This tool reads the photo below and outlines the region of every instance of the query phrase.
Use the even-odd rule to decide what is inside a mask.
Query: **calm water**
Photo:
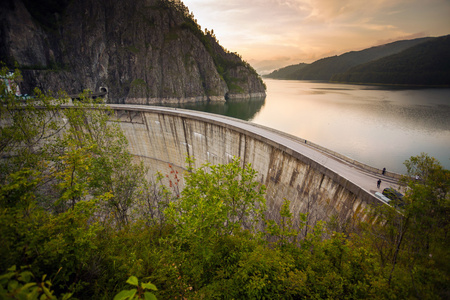
[[[389,170],[402,173],[406,171],[402,163],[410,157],[424,152],[438,159],[445,168],[450,169],[450,89],[389,89],[373,86],[320,83],[322,82],[272,80],[266,79],[267,95],[265,100],[255,100],[222,104],[204,104],[186,105],[182,108],[206,111],[238,118],[277,129],[311,141],[364,163],[379,168],[385,167]]]

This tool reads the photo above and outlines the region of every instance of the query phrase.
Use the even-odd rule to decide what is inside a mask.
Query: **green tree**
[[[0,161],[0,181],[3,187],[3,195],[11,205],[16,203],[23,194],[27,193],[40,200],[44,200],[49,195],[48,191],[52,176],[49,161],[52,154],[45,145],[52,142],[57,136],[62,128],[60,124],[60,107],[66,101],[62,94],[56,99],[42,94],[39,90],[35,90],[35,97],[31,99],[23,99],[8,91],[3,80],[1,80],[0,95],[0,153],[2,157]],[[18,70],[11,74],[8,69],[3,67],[0,71],[0,78],[8,78],[13,90],[20,80],[21,76]],[[30,182],[27,187],[23,186],[18,190],[14,184],[20,178],[25,179]],[[8,194],[4,193],[9,190]]]
[[[430,276],[429,272],[424,268],[433,268],[437,273],[431,275],[436,284],[440,282],[439,278],[433,276],[439,276],[441,280],[446,278],[448,284],[450,265],[449,261],[450,255],[450,242],[448,234],[450,227],[450,197],[449,193],[450,187],[450,171],[443,168],[439,162],[434,158],[422,153],[421,155],[413,157],[406,161],[407,173],[403,178],[403,182],[407,185],[405,197],[406,199],[406,204],[402,212],[409,221],[409,234],[407,238],[407,247],[409,258],[409,269],[412,282],[417,296],[421,296],[426,295],[426,291],[417,286],[417,283],[426,279]],[[442,289],[442,287],[435,286],[437,292],[443,292],[448,289]],[[417,264],[423,268],[416,268]]]
[[[292,212],[290,210],[290,200],[285,199],[280,210],[280,220],[278,224],[275,220],[266,220],[266,227],[265,229],[268,235],[268,240],[277,242],[281,247],[291,246],[298,247],[300,239],[303,228],[308,226],[307,222],[308,214],[299,214],[299,220],[297,226],[294,225],[294,220]],[[309,231],[306,230],[306,236]]]
[[[82,101],[64,107],[60,104],[66,103],[64,93],[59,100],[46,96],[36,90],[33,99],[24,100],[15,96],[2,86],[0,100],[1,125],[0,152],[3,158],[0,162],[0,238],[3,244],[0,250],[0,272],[13,265],[29,264],[36,275],[49,274],[57,291],[72,291],[80,295],[92,293],[95,285],[91,283],[97,280],[107,283],[108,279],[103,278],[110,270],[109,244],[115,236],[116,228],[125,228],[130,221],[129,215],[136,200],[147,186],[144,166],[133,164],[132,157],[127,148],[127,142],[117,123],[111,120],[111,111],[82,95]],[[17,71],[12,77],[16,82],[20,80],[20,75]],[[9,72],[4,68],[2,74]]]
[[[443,169],[439,162],[426,154],[422,153],[421,155],[413,157],[406,161],[407,174],[401,179],[405,186],[405,194],[402,200],[392,201],[394,205],[383,205],[373,210],[374,218],[372,223],[361,223],[362,233],[355,242],[365,244],[376,251],[384,271],[388,285],[386,291],[393,293],[402,293],[410,297],[432,299],[438,296],[444,297],[448,293],[450,245],[448,237],[449,225],[448,215],[450,211],[449,200],[450,174],[448,170]]]
[[[206,164],[196,170],[189,169],[190,173],[185,175],[185,187],[181,193],[181,197],[177,201],[171,202],[165,212],[169,224],[173,226],[173,234],[167,239],[174,247],[174,252],[179,270],[190,278],[187,285],[197,289],[210,280],[210,266],[214,263],[215,255],[215,248],[221,237],[231,235],[240,235],[242,231],[255,233],[266,209],[264,196],[265,188],[256,181],[256,172],[249,164],[242,168],[239,159],[233,159],[230,163],[217,165]]]
[[[193,170],[185,176],[185,187],[181,193],[181,197],[178,201],[172,202],[166,212],[171,224],[176,225],[175,236],[181,240],[186,241],[192,238],[208,240],[209,237],[232,234],[241,229],[254,231],[261,220],[266,209],[264,196],[265,188],[255,180],[257,173],[249,164],[242,168],[239,159],[233,159],[231,163],[215,165],[206,164],[194,171]]]
[[[43,276],[41,280],[34,280],[34,275],[25,266],[18,269],[14,266],[8,268],[7,273],[0,275],[0,297],[3,299],[28,299],[32,300],[45,299],[52,299],[56,300],[57,298],[51,288],[52,282],[48,280],[46,275]],[[61,299],[65,300],[70,298],[72,294],[63,294]]]

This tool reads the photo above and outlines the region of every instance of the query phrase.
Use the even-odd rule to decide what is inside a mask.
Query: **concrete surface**
[[[385,176],[381,175],[381,170],[367,166],[304,140],[263,126],[232,118],[202,112],[162,107],[110,104],[130,143],[130,152],[143,161],[150,169],[151,175],[158,171],[167,174],[173,169],[181,171],[186,168],[185,159],[188,154],[196,159],[195,168],[208,161],[214,164],[227,162],[234,156],[239,156],[244,163],[251,163],[252,167],[258,171],[258,180],[267,186],[267,203],[271,217],[276,217],[284,199],[289,199],[294,214],[308,212],[312,220],[326,220],[333,216],[337,217],[340,222],[344,222],[357,215],[362,218],[366,217],[364,211],[370,204],[383,204],[374,194],[389,186],[398,189],[399,175],[387,172]],[[378,179],[382,180],[380,188],[376,188]]]

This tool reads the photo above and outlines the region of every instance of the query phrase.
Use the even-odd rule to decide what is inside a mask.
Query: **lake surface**
[[[249,101],[230,102],[225,104],[212,104],[208,103],[185,105],[179,107],[216,113],[246,120],[280,130],[305,139],[369,165],[380,168],[386,167],[390,171],[401,173],[406,171],[403,162],[410,157],[425,152],[439,160],[445,168],[450,169],[450,89],[446,88],[421,89],[413,88],[389,88],[376,86],[337,84],[309,81],[265,80],[267,87],[267,99],[253,99]]]

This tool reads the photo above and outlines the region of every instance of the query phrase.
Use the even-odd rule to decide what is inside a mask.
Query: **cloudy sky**
[[[321,58],[341,54],[348,51],[359,50],[398,40],[429,36],[440,36],[450,34],[450,0],[182,0],[194,15],[203,29],[213,30],[221,45],[230,51],[237,52],[259,72],[264,74],[281,67],[302,62],[309,63]]]

